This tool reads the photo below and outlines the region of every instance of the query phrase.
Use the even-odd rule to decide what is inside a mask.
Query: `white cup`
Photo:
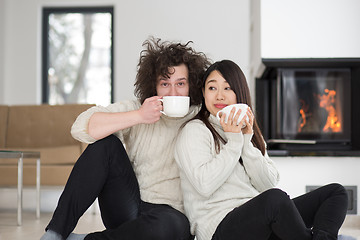
[[[161,99],[159,99],[163,104],[163,111],[160,112],[164,114],[165,115],[171,117],[183,117],[188,113],[189,109],[190,101],[190,97],[186,96],[165,96]]]
[[[238,125],[245,115],[246,115],[247,119],[245,120],[249,121],[249,119],[247,115],[246,114],[248,108],[248,105],[246,104],[241,103],[239,104],[235,104],[229,105],[224,108],[218,112],[217,113],[216,117],[220,120],[220,113],[225,113],[226,115],[225,119],[225,123],[227,123],[229,115],[230,115],[231,110],[235,107],[236,109],[234,114],[234,118],[236,114],[241,108],[241,112],[237,122]],[[243,128],[246,126],[245,121],[242,127]]]

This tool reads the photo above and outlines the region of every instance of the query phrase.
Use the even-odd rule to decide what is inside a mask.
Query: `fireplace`
[[[261,77],[256,79],[256,111],[258,121],[268,145],[269,152],[291,155],[306,154],[348,155],[357,154],[360,150],[360,59],[262,59],[265,69]]]

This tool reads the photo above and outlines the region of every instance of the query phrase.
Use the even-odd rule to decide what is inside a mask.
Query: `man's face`
[[[169,72],[171,73],[169,77],[169,78],[163,76],[159,76],[157,80],[156,89],[157,95],[160,96],[189,96],[188,68],[185,64],[182,64],[178,66],[170,67]]]

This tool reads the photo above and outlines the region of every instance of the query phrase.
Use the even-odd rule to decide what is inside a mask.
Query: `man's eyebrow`
[[[170,79],[166,77],[159,77],[159,80],[166,81],[168,81]]]
[[[163,77],[159,78],[159,81],[170,81],[170,79],[168,78]],[[174,80],[176,81],[180,81],[187,80],[187,78],[185,77],[181,77],[177,79]]]

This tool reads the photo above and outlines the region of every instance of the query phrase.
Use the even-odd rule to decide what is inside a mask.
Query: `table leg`
[[[39,218],[40,218],[40,203],[41,199],[40,192],[40,183],[41,177],[40,162],[40,158],[37,159],[36,168],[36,195],[37,193],[36,200],[36,217]]]
[[[18,161],[18,197],[17,202],[18,206],[17,213],[17,221],[19,226],[23,225],[22,224],[22,201],[23,195],[22,197],[23,189],[23,157],[20,157]]]

